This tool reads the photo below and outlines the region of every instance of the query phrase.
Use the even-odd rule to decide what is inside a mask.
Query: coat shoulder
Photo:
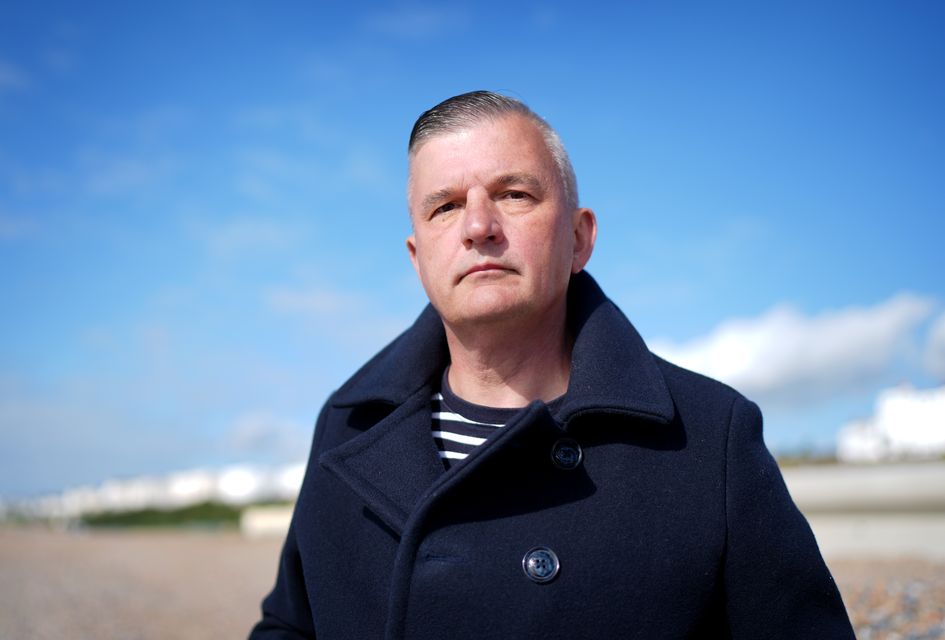
[[[749,399],[732,387],[715,379],[672,363],[658,356],[653,355],[666,383],[678,411],[685,415],[697,412],[703,415],[723,416],[730,417],[735,405],[742,403],[755,406]]]

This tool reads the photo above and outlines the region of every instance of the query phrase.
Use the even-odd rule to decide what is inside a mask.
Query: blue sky
[[[30,495],[119,476],[246,461],[271,464],[304,459],[315,415],[328,394],[418,313],[425,301],[402,244],[410,228],[404,201],[405,142],[416,115],[449,95],[484,87],[524,99],[558,129],[575,163],[583,203],[598,214],[601,236],[588,268],[659,353],[732,383],[762,405],[771,448],[829,447],[843,421],[869,415],[878,390],[904,381],[922,389],[945,381],[945,4],[930,1],[888,2],[697,3],[693,2],[547,3],[171,3],[146,8],[119,2],[0,4],[0,496]]]

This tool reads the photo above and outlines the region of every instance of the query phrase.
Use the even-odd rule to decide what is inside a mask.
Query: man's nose
[[[502,241],[503,237],[499,211],[495,203],[487,196],[477,194],[468,196],[466,206],[464,221],[464,243],[471,246],[483,243],[497,243]]]

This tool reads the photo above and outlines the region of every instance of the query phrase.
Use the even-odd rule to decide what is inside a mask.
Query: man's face
[[[448,326],[535,319],[564,308],[570,275],[581,270],[591,255],[596,228],[592,211],[585,209],[572,210],[567,206],[556,165],[537,126],[523,116],[511,115],[495,121],[486,120],[462,130],[433,137],[421,145],[412,158],[408,200],[415,232],[406,240],[411,260],[432,303]]]

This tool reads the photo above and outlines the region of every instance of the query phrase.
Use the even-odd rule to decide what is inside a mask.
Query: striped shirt
[[[440,391],[434,393],[431,398],[432,420],[432,433],[440,458],[447,469],[465,458],[477,447],[484,443],[523,409],[519,408],[496,408],[479,405],[468,402],[455,395],[449,387],[446,370],[443,374]],[[549,407],[554,409],[563,397],[549,403]]]

